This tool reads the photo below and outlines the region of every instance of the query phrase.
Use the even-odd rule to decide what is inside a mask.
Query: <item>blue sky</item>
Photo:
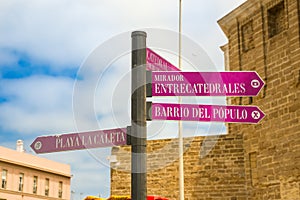
[[[113,127],[124,126],[129,123],[129,90],[130,84],[126,82],[130,65],[130,55],[121,53],[114,58],[109,65],[101,66],[102,60],[93,59],[93,55],[99,47],[104,48],[103,44],[114,44],[113,40],[128,35],[128,41],[130,45],[130,32],[136,30],[147,28],[158,30],[166,30],[176,32],[178,28],[178,2],[173,0],[132,0],[128,1],[116,0],[105,1],[87,0],[46,0],[42,1],[32,0],[21,1],[15,0],[0,0],[0,145],[6,147],[15,149],[16,140],[20,139],[24,140],[27,153],[33,153],[29,146],[37,136]],[[225,37],[216,21],[245,1],[243,0],[213,0],[209,1],[183,0],[183,34],[199,45],[211,60],[215,69],[222,70],[224,65],[222,52],[219,47],[227,42]],[[109,163],[106,158],[110,155],[110,148],[90,151],[79,151],[50,154],[40,156],[70,164],[74,177],[72,181],[72,189],[74,193],[74,199],[78,199],[82,196],[100,194],[105,197],[109,196]],[[151,139],[155,138],[176,137],[176,134],[168,135],[156,135],[156,126],[152,124],[150,128]],[[161,54],[169,59],[175,66],[177,62],[176,56],[158,50]],[[165,130],[173,133],[177,131],[171,122],[163,125]],[[93,90],[93,105],[87,105],[85,97]],[[159,44],[158,38],[152,38],[149,34],[149,44]],[[92,63],[97,66],[97,73],[91,76],[95,69],[87,67]],[[205,132],[209,128],[205,125],[198,130]],[[193,128],[187,124],[187,130],[194,134]],[[117,48],[111,49],[107,47],[110,51],[105,52],[117,52]],[[95,81],[92,86],[90,81]],[[216,127],[216,131],[222,132]]]

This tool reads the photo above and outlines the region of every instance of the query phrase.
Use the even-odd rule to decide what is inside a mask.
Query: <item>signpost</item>
[[[146,109],[146,38],[147,36],[145,32],[140,31],[136,31],[132,33],[132,58],[131,62],[132,67],[131,74],[132,78],[131,87],[132,92],[131,99],[131,126],[130,130],[131,154],[131,196],[132,200],[146,200],[147,196],[147,132]]]
[[[180,69],[179,69],[172,64],[168,61],[159,55],[149,48],[146,48],[146,61],[147,65],[146,69],[149,71],[180,71]]]
[[[211,105],[204,105],[182,104],[155,103],[151,103],[151,108],[148,119],[151,120],[176,120],[191,121],[214,122],[242,123],[258,123],[265,115],[258,107],[254,106],[233,106]]]
[[[252,71],[247,71],[245,72],[148,72],[153,74],[151,76],[152,88],[152,96],[256,96],[264,85],[264,83],[257,73]]]
[[[161,103],[148,103],[151,107],[150,112],[150,116],[146,119],[147,112],[146,97],[157,96],[256,96],[265,84],[256,72],[182,72],[176,67],[146,46],[146,33],[141,31],[136,31],[132,33],[132,76],[131,117],[131,126],[126,128],[122,128],[56,135],[37,137],[31,145],[31,147],[37,154],[45,153],[115,146],[131,144],[131,194],[132,200],[146,200],[147,192],[147,120],[169,120],[202,121],[206,122],[210,121],[234,123],[258,123],[265,115],[257,106],[234,106],[212,105],[175,104]],[[148,75],[145,70],[152,71],[150,75],[151,81],[147,81]]]
[[[126,128],[119,128],[117,129],[103,130],[99,130],[86,132],[76,133],[64,134],[48,136],[43,136],[37,137],[34,141],[30,146],[35,152],[39,154],[44,153],[58,152],[63,151],[78,150],[103,147],[108,147],[126,145],[126,139],[127,137],[126,132]]]

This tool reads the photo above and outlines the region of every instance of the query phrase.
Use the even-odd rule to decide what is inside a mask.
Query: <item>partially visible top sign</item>
[[[57,135],[47,136],[41,136],[36,138],[34,142],[30,145],[33,150],[37,153],[45,153],[65,151],[76,150],[95,148],[104,147],[118,146],[122,145],[126,145],[126,128],[120,128],[116,129],[104,130],[99,130],[86,132],[74,133]]]
[[[149,71],[180,71],[180,69],[179,69],[168,61],[156,53],[152,50],[148,48],[146,50],[146,61],[147,65],[146,69]]]

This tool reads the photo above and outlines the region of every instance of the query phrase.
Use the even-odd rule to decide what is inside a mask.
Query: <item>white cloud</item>
[[[183,12],[182,16],[183,30],[183,34],[187,35],[197,42],[200,46],[201,45],[216,66],[221,69],[224,66],[223,61],[223,54],[219,47],[227,43],[227,39],[218,25],[217,21],[246,0],[238,0],[222,1],[218,0],[204,1],[190,0],[188,1],[183,1]]]
[[[61,0],[41,1],[30,0],[24,1],[11,0],[7,1],[1,1],[0,12],[1,37],[0,42],[1,46],[17,49],[28,54],[33,58],[43,63],[49,63],[57,70],[58,65],[71,66],[77,66],[90,51],[98,45],[113,35],[125,31],[137,29],[144,27],[150,27],[170,29],[177,31],[178,27],[178,3],[171,0],[142,1],[138,0],[125,1],[121,0],[103,1],[90,0],[80,1]],[[183,33],[192,36],[200,43],[207,41],[205,37],[214,31],[219,33],[210,38],[210,45],[217,49],[219,45],[217,36],[222,37],[221,30],[216,30],[217,26],[216,22],[218,17],[221,17],[224,12],[229,10],[243,0],[221,1],[215,0],[210,2],[194,1],[183,1]],[[207,27],[203,31],[203,26]]]
[[[1,49],[0,47],[0,66],[4,66],[4,65],[8,66],[15,65],[17,64],[18,58],[17,56],[9,52],[4,49]],[[1,70],[0,72],[1,74]]]
[[[168,26],[168,21],[164,16],[166,12],[156,12],[163,10],[165,2],[158,7],[152,2],[148,1],[147,3],[136,0],[129,3],[124,1],[97,1],[93,0],[85,1],[53,0],[49,1],[36,1],[32,0],[24,1],[10,0],[10,3],[6,2],[0,6],[0,22],[1,28],[0,33],[2,36],[0,40],[1,46],[18,50],[26,53],[36,60],[42,63],[49,63],[55,70],[60,65],[77,67],[86,55],[94,48],[102,42],[117,33],[139,27],[145,27],[153,25]]]
[[[73,80],[68,78],[60,77],[36,76],[25,78],[26,79],[15,79],[7,80],[9,79],[0,80],[1,96],[6,96],[8,100],[4,103],[0,104],[0,119],[1,127],[6,130],[26,134],[46,133],[49,131],[65,131],[70,130],[74,126],[72,116],[72,107],[71,103],[72,97]]]

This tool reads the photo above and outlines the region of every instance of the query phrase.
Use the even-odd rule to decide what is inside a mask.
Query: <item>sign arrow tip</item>
[[[30,146],[34,152],[38,154],[40,149],[42,148],[42,142],[37,139],[39,138],[36,138],[32,143]]]

